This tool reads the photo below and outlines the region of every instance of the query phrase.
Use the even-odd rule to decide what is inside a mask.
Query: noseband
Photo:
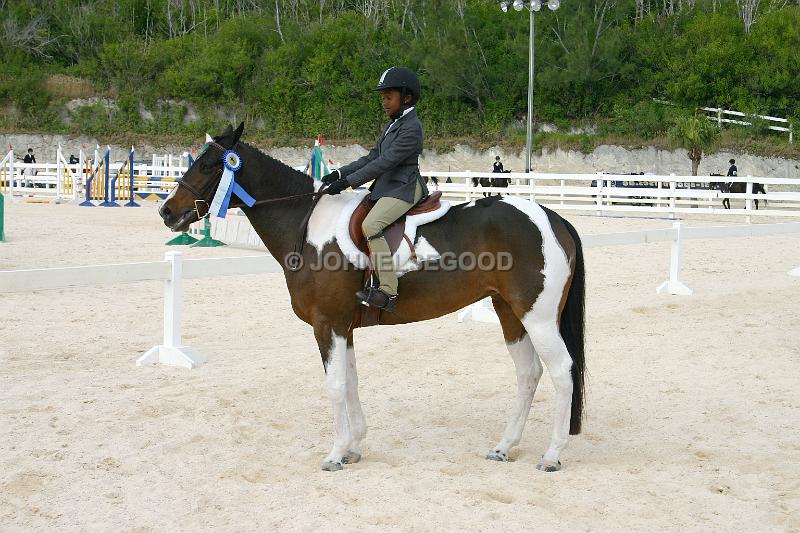
[[[211,201],[201,192],[196,188],[187,182],[184,175],[177,183],[176,187],[184,187],[194,198],[194,210],[197,214],[198,220],[201,220],[209,214]],[[208,183],[212,186],[208,189],[213,192],[219,184],[223,171],[224,167],[221,167],[217,175]],[[224,153],[226,149],[215,141],[210,141],[208,144],[217,148]],[[205,206],[205,212],[201,213],[201,206]],[[234,149],[239,144],[238,143],[231,148]]]

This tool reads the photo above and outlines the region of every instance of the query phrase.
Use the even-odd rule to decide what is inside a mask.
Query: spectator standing
[[[28,148],[27,153],[24,158],[23,161],[25,163],[36,163],[36,159],[32,148]]]
[[[27,187],[35,187],[32,177],[36,174],[31,168],[25,168],[22,173],[26,178],[25,182]],[[28,148],[27,153],[23,159],[23,163],[31,164],[32,163],[36,163],[36,159],[32,148]]]

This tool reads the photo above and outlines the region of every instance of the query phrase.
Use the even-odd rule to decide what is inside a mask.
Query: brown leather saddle
[[[405,233],[406,216],[435,211],[440,208],[441,192],[437,191],[432,193],[413,207],[404,215],[385,229],[383,233],[393,254],[397,251],[402,241],[406,240],[411,250],[412,260],[416,261],[416,254],[413,244]],[[349,222],[349,233],[354,244],[369,257],[369,251],[366,238],[363,234],[362,223],[376,202],[366,196],[354,211]],[[356,311],[355,323],[360,327],[366,327],[380,324],[381,310],[377,308],[358,305]],[[372,270],[371,265],[364,273],[364,282],[365,286],[375,281],[372,276]]]
[[[397,250],[404,239],[408,242],[413,254],[413,245],[405,234],[405,224],[407,215],[415,215],[434,211],[440,208],[441,191],[432,193],[413,207],[404,215],[384,229],[383,233],[393,255]],[[369,256],[369,251],[366,238],[362,231],[362,223],[376,202],[366,196],[352,214],[349,224],[349,233],[354,244],[364,253]]]

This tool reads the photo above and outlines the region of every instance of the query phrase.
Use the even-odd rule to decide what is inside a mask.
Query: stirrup
[[[368,286],[354,294],[362,305],[376,307],[386,312],[395,312],[398,298],[398,295],[389,295],[379,288]]]

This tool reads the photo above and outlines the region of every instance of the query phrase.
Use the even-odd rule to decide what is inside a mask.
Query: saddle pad
[[[350,221],[354,212],[365,197],[361,194],[353,194],[351,199],[344,206],[339,214],[335,233],[337,243],[347,259],[351,264],[360,269],[366,269],[369,265],[368,255],[357,247],[350,235]],[[424,238],[416,239],[417,228],[424,224],[438,219],[445,215],[450,207],[450,203],[442,200],[439,207],[435,210],[412,215],[406,215],[405,234],[414,245],[417,259],[420,262],[438,259],[440,255]],[[418,268],[416,264],[411,260],[411,249],[400,232],[399,239],[400,243],[394,255],[395,259],[395,264],[399,265],[397,271],[398,276]]]

